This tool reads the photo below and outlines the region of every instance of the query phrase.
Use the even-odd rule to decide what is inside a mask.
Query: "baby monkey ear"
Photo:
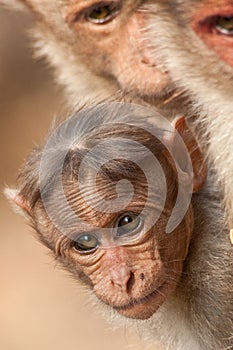
[[[195,138],[191,131],[188,127],[185,119],[183,116],[174,119],[172,123],[174,127],[181,137],[187,148],[192,165],[193,177],[193,192],[197,192],[204,184],[206,180],[207,176],[207,168],[202,154]],[[178,137],[174,134],[169,136],[167,134],[165,138],[165,143],[169,145],[170,148],[175,156],[176,161],[180,168],[183,173],[190,172],[187,168],[187,158],[185,154],[184,156],[183,148],[179,147],[180,143],[176,141]],[[171,156],[167,156],[168,160],[170,161]],[[174,160],[172,164],[173,168],[175,165]]]
[[[179,117],[179,118],[174,119],[173,124],[175,128],[182,138],[186,146],[189,153],[189,155],[191,159],[193,170],[193,192],[197,192],[204,184],[206,180],[207,176],[207,172],[208,172],[206,163],[205,163],[204,159],[197,142],[194,136],[191,131],[188,127],[186,121],[184,117]]]
[[[25,216],[31,215],[31,208],[29,202],[20,194],[19,190],[15,189],[6,188],[4,191],[4,194],[11,204],[14,210],[18,213],[24,216],[27,215]]]

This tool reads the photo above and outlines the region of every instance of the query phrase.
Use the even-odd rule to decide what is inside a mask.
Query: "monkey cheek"
[[[204,35],[200,37],[208,47],[215,52],[220,59],[226,63],[231,66],[233,66],[233,42],[232,38],[229,39],[219,35]]]
[[[136,95],[147,97],[147,96],[152,97],[156,95],[163,95],[170,84],[170,80],[167,72],[163,68],[158,65],[158,60],[154,52],[158,50],[152,44],[151,40],[146,39],[145,29],[148,24],[148,15],[139,11],[130,17],[126,29],[126,31],[121,33],[121,38],[119,42],[119,47],[115,55],[113,62],[113,73],[121,87],[125,92],[129,92]]]
[[[123,61],[122,57],[119,57],[115,60],[116,64],[112,67],[112,71],[113,75],[117,81],[123,91],[130,93],[136,96],[152,97],[165,95],[170,88],[171,82],[170,78],[167,72],[159,68],[156,63],[152,63],[145,55],[134,55],[133,52],[126,52],[125,58]]]

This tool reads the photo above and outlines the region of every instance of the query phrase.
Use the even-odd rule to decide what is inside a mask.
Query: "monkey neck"
[[[222,195],[218,189],[215,174],[209,174],[205,187],[193,196],[192,202],[194,210],[194,230],[192,239],[190,245],[189,254],[184,267],[184,273],[175,295],[183,304],[183,311],[190,329],[199,341],[201,349],[214,349],[227,348],[231,343],[230,338],[232,334],[232,316],[229,317],[230,310],[232,310],[232,294],[228,291],[232,290],[229,284],[232,274],[232,249],[229,238],[229,231],[226,223],[224,209],[222,205]]]
[[[193,196],[192,205],[193,203],[195,221],[193,235],[190,246],[189,254],[185,264],[182,277],[178,286],[174,294],[166,301],[155,315],[150,320],[150,330],[151,338],[155,337],[164,344],[166,349],[177,350],[210,350],[230,347],[232,331],[232,318],[228,316],[232,308],[232,296],[229,292],[231,287],[228,285],[232,274],[232,248],[229,239],[229,234],[224,216],[224,210],[221,204],[222,200],[221,195],[217,188],[214,174],[210,174],[204,188]],[[223,270],[227,277],[223,279]],[[223,319],[226,326],[223,326]]]

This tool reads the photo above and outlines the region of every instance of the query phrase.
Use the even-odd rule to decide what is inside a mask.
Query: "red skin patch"
[[[233,0],[207,0],[200,4],[192,17],[191,24],[193,29],[196,33],[205,43],[208,47],[212,49],[217,53],[220,58],[233,67],[233,34],[229,35],[221,33],[216,27],[217,19],[220,17],[231,16],[233,17]]]

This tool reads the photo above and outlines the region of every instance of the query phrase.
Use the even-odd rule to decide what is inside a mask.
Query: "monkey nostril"
[[[140,279],[143,281],[145,277],[144,273],[141,273],[140,275]]]
[[[126,289],[127,293],[130,293],[135,283],[135,277],[132,271],[131,273],[127,283]]]

